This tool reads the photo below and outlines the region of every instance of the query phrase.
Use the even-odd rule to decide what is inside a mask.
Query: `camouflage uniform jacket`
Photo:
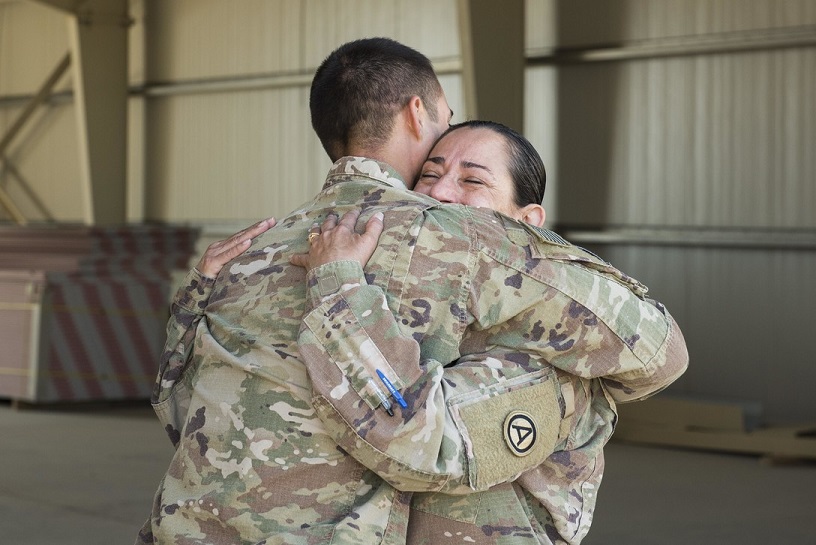
[[[508,346],[518,346],[517,337],[529,337],[527,344],[537,345],[550,326],[544,323],[524,334],[512,326],[537,306],[528,300],[525,311],[516,299],[508,312],[498,302],[510,292],[495,287],[517,284],[531,263],[542,261],[541,256],[529,255],[520,262],[517,249],[531,246],[508,241],[506,220],[489,212],[461,206],[440,206],[436,201],[409,193],[387,168],[372,161],[348,158],[336,163],[321,195],[255,241],[249,251],[225,267],[215,284],[193,277],[176,302],[191,313],[173,315],[153,402],[178,449],[156,495],[152,515],[139,537],[142,542],[273,543],[401,543],[406,539],[408,494],[402,494],[351,458],[331,438],[349,442],[340,427],[322,424],[337,421],[335,409],[315,385],[315,397],[297,348],[297,338],[308,297],[304,271],[288,265],[289,254],[306,250],[306,232],[313,221],[360,206],[387,210],[385,232],[367,270],[370,285],[387,289],[391,313],[401,316],[403,304],[417,313],[406,325],[421,343],[423,367],[381,369],[403,390],[410,408],[424,404],[428,390],[455,388],[455,382],[439,383],[442,368],[424,362],[451,362],[461,357],[459,344],[491,329],[497,340],[507,336]],[[567,405],[554,370],[534,369],[519,381],[503,380],[501,392],[486,385],[486,399],[531,396],[542,401],[530,412],[542,422],[533,455],[508,468],[490,470],[489,459],[478,469],[473,461],[491,439],[478,429],[479,413],[466,410],[482,403],[460,403],[457,426],[435,429],[430,419],[426,435],[418,437],[420,450],[435,450],[433,466],[387,468],[382,475],[405,490],[456,491],[482,489],[540,464],[556,446],[565,444],[560,425],[546,424],[564,415]],[[649,305],[655,311],[645,319],[663,323],[663,356],[642,360],[640,367],[606,362],[617,370],[622,396],[634,395],[626,384],[651,383],[655,390],[670,382],[683,369],[667,369],[664,345],[682,345],[682,337],[660,307]],[[381,403],[369,379],[359,372],[346,381],[334,381],[335,394],[350,385],[371,411]],[[539,351],[557,361],[573,341],[559,333]],[[626,349],[641,355],[662,350],[630,333]],[[485,281],[493,285],[478,309],[472,303]],[[523,369],[525,346],[505,351]],[[598,347],[614,340],[605,331],[593,336]],[[320,287],[321,297],[338,289],[328,280]],[[513,232],[530,240],[530,233],[513,225]],[[488,262],[502,265],[485,277]],[[591,376],[593,365],[574,361]],[[493,326],[506,322],[509,327],[503,333]],[[575,307],[571,321],[579,320],[581,311]],[[630,303],[623,298],[619,305],[624,313]],[[484,329],[464,327],[482,322]],[[438,312],[442,300],[447,312]]]
[[[479,232],[458,232],[462,253],[470,235],[470,260],[464,261],[449,238],[443,247],[422,237],[428,233],[409,229],[407,238],[398,243],[384,235],[379,246],[395,245],[386,277],[368,267],[366,275],[355,261],[331,263],[309,272],[311,310],[306,314],[300,337],[301,356],[313,381],[314,407],[339,446],[401,490],[423,490],[430,474],[441,476],[436,493],[415,493],[411,503],[408,542],[434,544],[456,539],[485,544],[580,543],[589,528],[603,471],[603,447],[615,427],[615,401],[633,401],[654,394],[683,373],[689,360],[681,332],[661,304],[645,299],[646,288],[588,252],[567,243],[556,234],[517,223],[494,213],[470,209]],[[392,398],[394,418],[381,407],[381,397],[390,395],[377,370],[400,388],[408,408],[401,410]],[[517,444],[514,428],[538,435],[531,444]],[[533,425],[512,425],[520,415]],[[436,324],[460,321],[440,332]]]

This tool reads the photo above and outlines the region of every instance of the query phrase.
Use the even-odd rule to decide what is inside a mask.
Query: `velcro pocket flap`
[[[453,419],[465,444],[468,467],[469,485],[476,490],[483,490],[496,484],[509,481],[528,469],[537,466],[553,453],[558,442],[562,416],[562,406],[557,379],[551,369],[522,376],[496,386],[478,396],[469,395],[466,399],[452,399],[449,404]]]

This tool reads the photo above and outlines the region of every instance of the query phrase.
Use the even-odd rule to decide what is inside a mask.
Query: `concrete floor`
[[[16,410],[0,401],[0,542],[4,545],[106,545],[131,543],[149,511],[154,491],[173,451],[151,410],[143,406],[99,406],[68,409],[31,408]],[[583,545],[720,545],[737,544],[816,545],[816,465],[769,466],[752,457],[643,447],[613,441],[608,447],[606,476],[600,490],[594,525]]]

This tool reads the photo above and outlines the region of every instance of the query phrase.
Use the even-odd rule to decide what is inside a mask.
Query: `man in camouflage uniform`
[[[641,298],[634,283],[570,247],[548,241],[542,234],[488,211],[459,206],[442,206],[432,199],[407,192],[404,180],[412,182],[433,141],[451,116],[434,76],[436,95],[419,91],[394,99],[391,130],[373,140],[358,134],[346,142],[323,142],[331,156],[356,155],[336,162],[320,195],[259,238],[214,281],[193,272],[178,297],[153,401],[178,449],[156,495],[152,516],[139,536],[142,543],[405,543],[411,492],[456,492],[482,490],[543,466],[552,453],[588,439],[574,435],[569,411],[612,420],[614,413],[586,411],[589,397],[606,396],[599,384],[592,393],[576,387],[559,369],[568,369],[582,377],[606,376],[622,397],[657,391],[685,369],[685,348],[676,325],[661,307]],[[508,484],[499,484],[475,497],[414,493],[416,513],[441,512],[482,536],[467,536],[452,522],[448,533],[452,539],[501,543],[536,542],[536,516],[548,507]],[[362,286],[360,269],[344,263],[327,266],[307,287],[305,271],[287,263],[291,254],[305,252],[311,223],[362,206],[366,215],[386,211],[381,244],[365,270],[371,287]],[[392,340],[403,350],[405,335],[419,341],[402,363],[373,357],[358,361],[338,360],[310,381],[296,345],[302,317],[310,308],[327,325],[356,327],[349,311],[379,339]],[[404,395],[407,404],[390,423],[371,411],[380,410],[375,363]],[[536,431],[534,441],[494,441],[496,429],[503,430],[507,408],[518,409]],[[408,318],[394,330],[366,300]],[[393,448],[380,433],[387,424],[410,426],[413,442],[400,428]],[[355,43],[350,49],[371,47],[365,58],[396,47],[376,40]],[[599,327],[594,310],[612,300],[619,311]],[[345,425],[343,411],[364,409],[364,420]],[[426,59],[417,66],[399,66],[395,71],[432,72]],[[451,411],[434,411],[441,394],[452,400]],[[321,350],[321,342],[304,336],[301,346]],[[400,445],[414,454],[407,456],[393,452]],[[584,271],[581,279],[569,280],[573,270]],[[445,370],[441,364],[458,360],[459,364]],[[362,338],[350,330],[344,339]],[[353,450],[363,466],[343,449]],[[385,75],[394,79],[393,65]]]

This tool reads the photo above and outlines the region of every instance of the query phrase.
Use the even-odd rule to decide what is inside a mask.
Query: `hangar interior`
[[[2,429],[8,430],[2,455],[46,464],[60,474],[5,466],[0,489],[15,543],[57,543],[59,534],[30,525],[23,512],[96,529],[77,544],[126,540],[140,526],[131,513],[147,513],[151,496],[170,454],[162,432],[140,404],[150,392],[171,290],[208,244],[264,217],[284,215],[318,192],[330,164],[309,123],[308,92],[315,67],[337,45],[362,36],[389,36],[431,57],[457,121],[479,118],[500,121],[521,131],[537,147],[547,168],[547,227],[594,251],[643,283],[671,310],[684,332],[692,361],[684,376],[653,400],[621,408],[621,423],[608,455],[608,501],[602,488],[595,525],[584,543],[807,543],[816,535],[812,515],[816,500],[801,492],[816,484],[812,460],[816,458],[816,351],[810,343],[816,280],[816,0],[240,0],[0,0],[0,308]],[[99,470],[147,475],[112,484],[82,461],[91,447]],[[73,442],[83,431],[103,430],[110,438]],[[84,504],[75,498],[84,482],[98,487]],[[105,489],[116,502],[113,519],[105,520]],[[651,490],[664,496],[664,505],[646,501]]]

